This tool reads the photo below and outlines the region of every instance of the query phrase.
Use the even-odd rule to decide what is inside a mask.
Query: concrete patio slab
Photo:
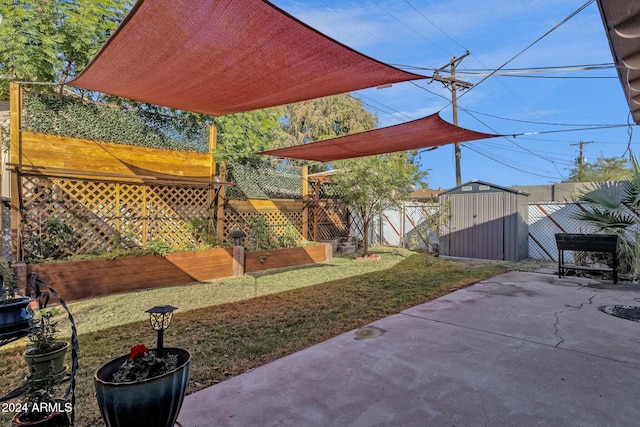
[[[185,397],[179,420],[183,427],[245,426],[637,426],[640,414],[637,398],[640,394],[640,323],[611,316],[597,310],[600,305],[640,305],[640,287],[633,285],[614,285],[589,279],[557,277],[549,274],[509,272],[373,323],[376,330],[352,331]]]

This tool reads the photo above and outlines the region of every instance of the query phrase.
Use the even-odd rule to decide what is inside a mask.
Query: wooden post
[[[319,194],[321,182],[316,180],[314,188],[314,198],[313,207],[314,211],[313,232],[313,241],[318,241],[319,211]]]
[[[22,120],[22,88],[16,83],[11,82],[10,85],[10,162],[16,166],[22,163],[22,140],[21,136]],[[19,168],[14,166],[11,172],[11,262],[22,261],[22,249],[20,228],[22,220],[21,191]]]
[[[143,199],[142,208],[142,230],[141,243],[144,248],[149,241],[149,233],[154,227],[149,227],[151,219],[149,215],[150,202],[150,198],[152,191],[148,185],[141,185],[140,188],[142,192],[142,201]],[[121,199],[120,184],[116,184],[118,199],[119,201]],[[120,229],[117,229],[118,233],[121,233]]]
[[[121,186],[120,182],[116,182],[115,185],[115,210],[116,214],[115,221],[116,242],[118,242],[118,247],[113,249],[118,249],[121,247],[123,234],[122,227],[122,217],[123,215],[121,203]],[[141,241],[142,246],[145,247],[147,242],[146,237],[146,233],[147,229],[146,224],[149,220],[147,217],[143,222]],[[145,196],[143,205],[147,205]]]
[[[209,219],[207,225],[209,233],[213,233],[214,227],[214,210],[216,194],[215,181],[216,183],[216,162],[214,154],[217,147],[217,128],[214,123],[209,126],[209,144],[210,166],[210,180],[211,186],[209,192],[209,210],[208,215]]]
[[[245,271],[245,250],[244,246],[234,246],[233,249],[232,272],[233,277],[243,276]]]
[[[307,201],[308,197],[308,166],[304,165],[302,169],[302,198],[303,202],[302,219],[302,236],[305,240],[309,240],[309,229],[308,225],[309,213],[309,209]]]
[[[12,267],[16,276],[17,284],[19,289],[19,293],[25,295],[29,295],[33,290],[28,288],[27,279],[28,279],[27,272],[27,267],[25,263],[21,262],[19,263],[14,263]]]
[[[218,192],[217,203],[217,224],[216,228],[217,232],[217,237],[219,244],[224,238],[224,221],[225,223],[224,214],[225,188],[224,186],[221,186]],[[222,162],[220,165],[220,182],[226,182],[226,163]]]

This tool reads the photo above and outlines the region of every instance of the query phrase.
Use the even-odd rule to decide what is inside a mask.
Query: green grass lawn
[[[141,343],[155,347],[155,333],[150,328],[145,310],[155,305],[171,304],[177,307],[173,323],[165,334],[165,345],[185,348],[192,353],[192,369],[189,392],[195,391],[381,318],[506,271],[507,263],[430,258],[404,250],[382,250],[381,261],[356,261],[347,257],[336,257],[332,262],[282,270],[263,272],[258,275],[102,297],[70,304],[80,335],[80,368],[77,373],[76,404],[76,426],[103,426],[94,394],[93,375],[97,368],[112,358],[128,353],[130,346]],[[28,342],[22,341],[0,350],[0,391],[5,392],[17,386],[26,372],[26,366],[20,355]],[[0,424],[9,422],[8,414],[0,414]]]

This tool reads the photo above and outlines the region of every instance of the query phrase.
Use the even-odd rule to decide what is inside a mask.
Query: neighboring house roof
[[[444,193],[442,192],[446,191],[441,188],[436,190],[434,189],[425,188],[419,189],[411,193],[410,198],[417,201],[425,201],[436,200],[439,194]]]

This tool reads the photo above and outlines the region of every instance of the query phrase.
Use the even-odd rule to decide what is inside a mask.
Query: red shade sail
[[[393,152],[412,150],[421,148],[438,146],[453,143],[496,137],[502,135],[480,133],[455,126],[441,119],[437,113],[427,117],[401,124],[312,143],[267,151],[260,153],[268,155],[296,159],[312,160],[326,162]]]
[[[397,69],[361,54],[318,32],[266,1],[253,0],[139,0],[126,18],[80,75],[68,83],[73,86],[124,97],[148,103],[217,116],[278,105],[397,82],[427,78]]]

